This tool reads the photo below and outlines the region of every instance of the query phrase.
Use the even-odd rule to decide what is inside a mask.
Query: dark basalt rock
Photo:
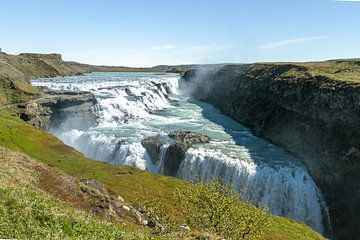
[[[164,164],[165,168],[165,175],[175,176],[178,170],[180,165],[184,158],[186,152],[192,145],[202,143],[207,143],[210,141],[210,137],[198,133],[186,131],[174,131],[168,135],[175,140],[175,143],[170,145],[167,152]]]
[[[130,89],[131,88],[126,87],[125,90],[126,94],[129,96],[135,96],[137,95],[133,93]]]
[[[179,168],[179,167],[185,156],[186,151],[194,144],[207,143],[210,141],[210,137],[198,133],[187,131],[174,131],[169,134],[170,139],[171,143],[167,150],[164,161],[164,175],[175,176]],[[155,164],[159,161],[160,149],[167,142],[160,136],[153,137],[149,137],[145,139],[141,142],[144,147],[147,151],[153,164]]]
[[[158,160],[159,155],[161,146],[162,146],[166,143],[158,136],[154,136],[156,137],[149,137],[142,140],[141,143],[145,149],[146,149],[153,164],[156,164]]]

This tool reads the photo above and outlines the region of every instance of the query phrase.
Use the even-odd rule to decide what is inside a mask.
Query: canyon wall
[[[183,76],[182,87],[196,98],[209,102],[234,119],[248,126],[258,135],[266,138],[276,144],[285,148],[300,158],[322,191],[330,213],[333,236],[338,239],[356,239],[360,232],[360,170],[360,81],[358,81],[360,65],[360,61],[330,61],[332,62],[297,64],[272,64],[230,65],[218,68],[209,68],[188,71]]]

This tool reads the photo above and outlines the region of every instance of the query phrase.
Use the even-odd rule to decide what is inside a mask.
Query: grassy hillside
[[[57,139],[34,128],[18,119],[16,116],[11,116],[11,112],[3,110],[0,114],[0,145],[12,151],[23,153],[32,158],[46,165],[60,170],[65,173],[80,179],[85,178],[92,178],[102,183],[112,192],[120,195],[124,197],[125,201],[132,203],[143,204],[146,199],[151,199],[157,202],[162,209],[169,214],[171,221],[179,224],[184,223],[185,216],[182,214],[186,211],[178,202],[175,194],[176,188],[191,188],[194,186],[178,179],[153,174],[130,167],[124,166],[115,166],[85,158],[82,154],[67,146]],[[271,216],[271,225],[262,239],[323,239],[320,235],[312,231],[309,227],[304,224],[298,223],[289,219]],[[27,198],[32,199],[33,194],[30,190],[22,193],[18,198]],[[13,227],[21,232],[27,221]],[[49,207],[45,204],[43,208],[44,211],[53,211]],[[45,229],[53,226],[44,226],[43,231],[51,231]],[[248,209],[249,205],[243,203],[239,203]],[[175,239],[178,238],[176,234],[171,236]],[[7,180],[1,176],[1,182]],[[20,206],[18,214],[23,211]],[[106,226],[110,229],[114,229],[113,226]],[[6,204],[1,207],[8,209]],[[180,235],[179,240],[185,236]],[[99,229],[104,228],[100,224]],[[58,200],[48,200],[53,202]],[[63,204],[59,202],[59,207]],[[253,207],[254,211],[259,211]],[[96,224],[91,226],[96,228]],[[84,218],[84,215],[78,218]],[[167,234],[164,238],[169,237]]]
[[[93,214],[80,209],[76,209],[68,203],[62,202],[40,188],[39,172],[36,170],[45,167],[25,155],[14,153],[0,147],[0,161],[1,165],[0,174],[0,238],[35,239],[140,239],[145,239],[139,234],[131,234],[121,225],[107,221],[98,217]]]

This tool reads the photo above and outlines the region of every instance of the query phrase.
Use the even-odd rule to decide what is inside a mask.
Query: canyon
[[[359,124],[360,110],[360,84],[358,80],[360,67],[360,60],[339,60],[326,62],[312,63],[235,65],[231,65],[215,69],[202,68],[186,72],[183,77],[185,83],[191,94],[197,98],[212,104],[231,117],[251,128],[256,135],[264,137],[293,153],[299,157],[321,190],[329,209],[333,234],[339,239],[352,239],[359,235],[360,223],[358,219],[360,208],[359,202],[360,166],[360,128]]]

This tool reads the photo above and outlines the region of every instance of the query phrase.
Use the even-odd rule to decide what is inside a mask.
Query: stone
[[[182,224],[178,226],[180,227],[179,228],[183,229],[184,230],[190,231],[191,230],[189,226],[186,224]]]
[[[117,198],[118,201],[122,203],[124,203],[124,199],[119,195]]]
[[[123,209],[126,211],[130,211],[130,210],[129,206],[123,205]]]

